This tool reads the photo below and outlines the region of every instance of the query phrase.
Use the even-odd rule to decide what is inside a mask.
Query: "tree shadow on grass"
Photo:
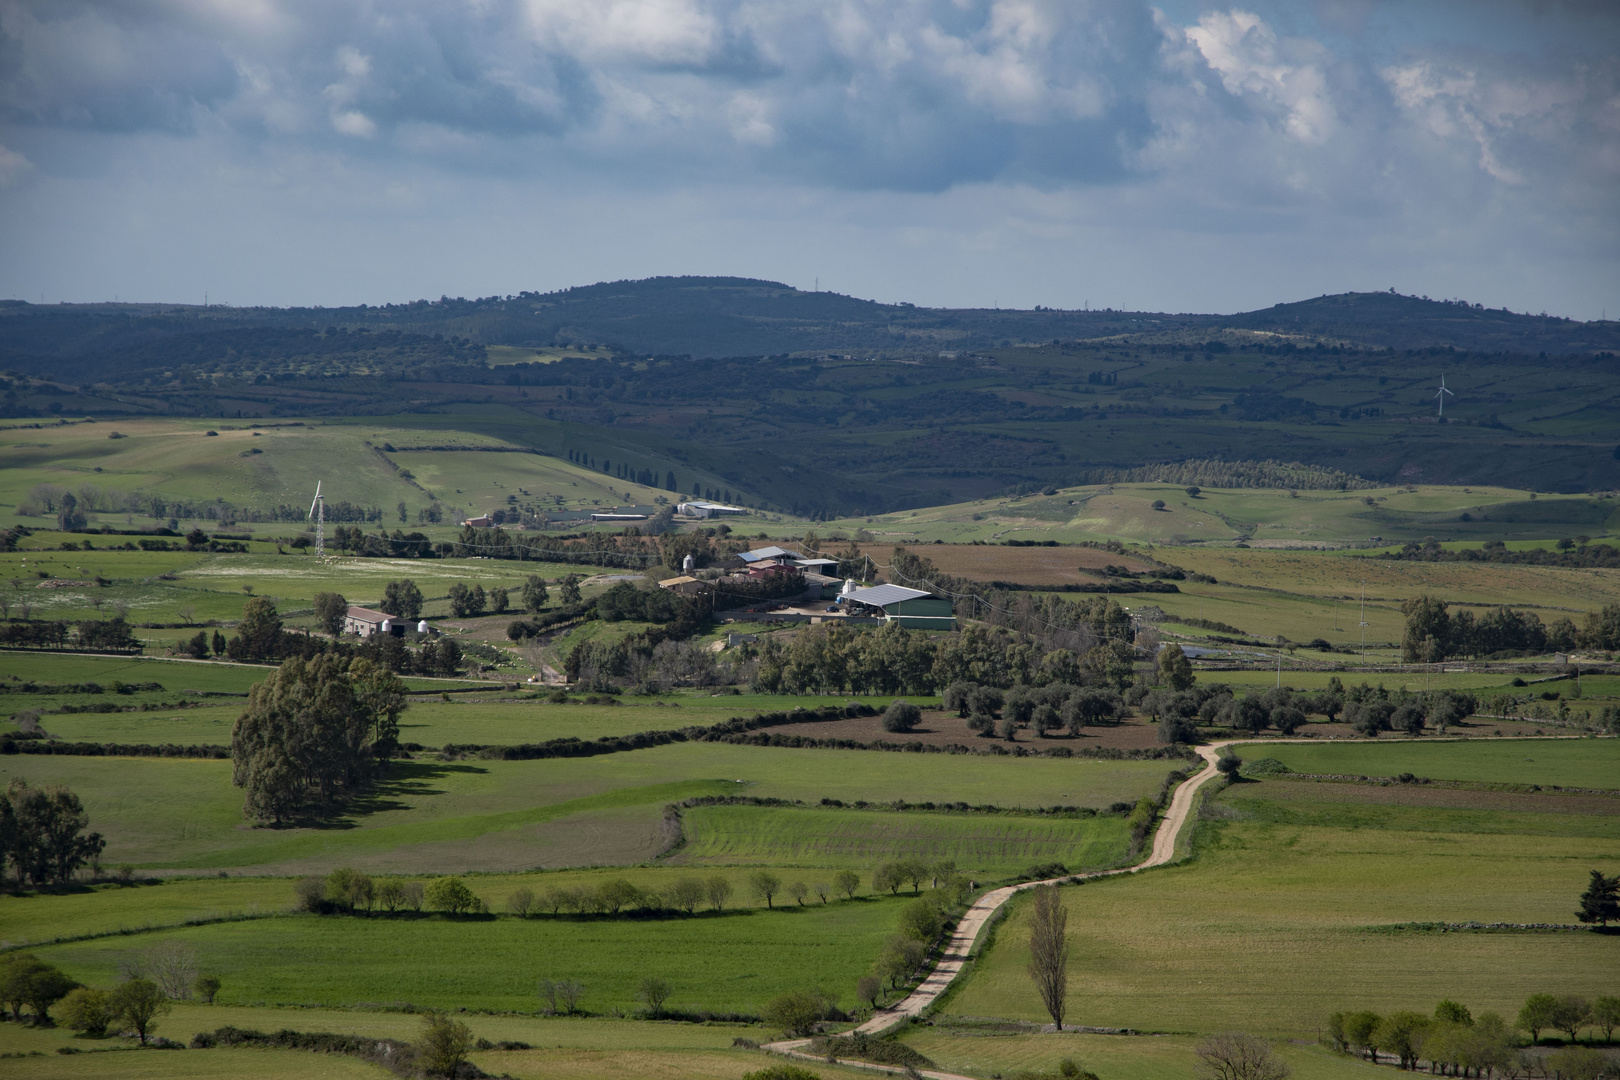
[[[489,770],[481,766],[453,762],[402,760],[394,761],[369,789],[356,792],[339,804],[317,809],[284,827],[326,830],[345,830],[359,827],[359,819],[386,811],[412,809],[412,803],[404,801],[446,794],[445,788],[434,782],[451,774],[483,774]]]

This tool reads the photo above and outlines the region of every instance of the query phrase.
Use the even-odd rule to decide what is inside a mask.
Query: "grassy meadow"
[[[1033,807],[1058,804],[1103,807],[1156,792],[1171,763],[906,754],[683,743],[591,758],[524,761],[404,761],[339,821],[313,828],[243,828],[240,792],[230,784],[230,761],[186,758],[9,757],[0,762],[0,783],[21,775],[33,783],[62,783],[82,794],[94,825],[108,838],[104,862],[167,870],[245,869],[287,873],[349,865],[376,871],[448,872],[641,862],[657,853],[662,805],[692,796],[741,794],[804,800],[947,802]]]
[[[1445,996],[1512,1017],[1530,992],[1614,994],[1620,938],[1581,932],[1438,933],[1393,928],[1413,922],[1569,923],[1589,868],[1620,872],[1620,804],[1605,798],[1583,807],[1551,794],[1509,810],[1492,801],[1495,793],[1447,792],[1438,806],[1428,791],[1316,784],[1279,778],[1235,784],[1208,803],[1189,863],[1064,889],[1071,943],[1070,1008],[1073,1023],[1192,1033],[1234,1030],[1312,1038],[1333,1010],[1413,1008],[1427,1013]],[[1042,1020],[1043,1012],[1026,975],[1028,902],[1020,901],[971,976],[943,1007],[947,1014]],[[1435,744],[1421,748],[1474,752],[1476,744]]]
[[[1573,738],[1541,740],[1471,741],[1461,744],[1434,741],[1390,743],[1361,742],[1314,745],[1280,743],[1251,748],[1252,755],[1274,757],[1296,773],[1348,775],[1393,776],[1408,772],[1431,779],[1620,790],[1620,740]]]

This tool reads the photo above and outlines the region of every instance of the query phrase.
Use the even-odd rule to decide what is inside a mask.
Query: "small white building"
[[[693,500],[677,504],[676,512],[682,516],[694,518],[706,518],[730,515],[743,515],[749,513],[747,508],[698,500]]]

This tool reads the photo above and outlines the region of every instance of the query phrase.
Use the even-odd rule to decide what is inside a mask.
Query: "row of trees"
[[[406,707],[404,684],[390,671],[368,660],[322,655],[309,660],[291,659],[251,689],[247,706],[232,731],[233,783],[245,791],[244,813],[253,820],[280,825],[317,806],[325,806],[366,787],[398,751],[398,717]]]
[[[735,896],[736,886],[726,875],[682,876],[662,887],[641,887],[623,878],[612,878],[593,884],[556,885],[537,892],[527,886],[516,889],[506,900],[507,911],[518,916],[573,914],[617,915],[626,912],[696,914],[699,910],[724,911]],[[305,877],[294,884],[296,910],[325,914],[359,914],[437,911],[453,915],[488,913],[489,907],[456,878],[437,878],[427,883],[391,878],[377,879],[349,868],[339,868],[324,877]],[[753,899],[773,909],[778,898],[800,906],[814,902],[825,904],[837,898],[854,899],[861,889],[862,876],[853,870],[840,870],[821,881],[785,881],[770,869],[750,872],[745,884]],[[896,895],[907,885],[920,897],[924,881],[956,904],[965,899],[972,884],[957,872],[954,862],[902,860],[879,865],[871,874],[871,893]]]
[[[68,882],[81,867],[96,864],[106,843],[99,833],[86,832],[90,821],[78,796],[64,786],[31,787],[23,777],[14,778],[0,797],[0,882],[8,865],[15,874],[17,884],[60,884]]]
[[[1402,659],[1409,663],[1435,663],[1452,656],[1489,657],[1500,654],[1517,655],[1556,651],[1565,652],[1580,648],[1610,651],[1620,649],[1620,604],[1610,604],[1587,614],[1580,629],[1567,617],[1561,617],[1547,627],[1535,613],[1501,607],[1477,616],[1467,609],[1453,613],[1446,602],[1426,594],[1404,602],[1401,609],[1406,618],[1402,642]]]
[[[1620,998],[1606,997],[1590,1002],[1580,996],[1539,994],[1527,998],[1513,1026],[1497,1013],[1486,1012],[1475,1018],[1468,1008],[1452,1000],[1441,1001],[1432,1016],[1408,1010],[1382,1016],[1372,1011],[1336,1012],[1328,1020],[1326,1036],[1341,1052],[1358,1052],[1375,1062],[1381,1053],[1395,1057],[1403,1069],[1415,1069],[1425,1060],[1433,1070],[1460,1076],[1485,1075],[1510,1068],[1518,1059],[1518,1031],[1528,1032],[1533,1046],[1547,1030],[1564,1031],[1574,1044],[1583,1028],[1602,1029],[1606,1043],[1620,1024]],[[1578,1070],[1557,1070],[1567,1075]]]

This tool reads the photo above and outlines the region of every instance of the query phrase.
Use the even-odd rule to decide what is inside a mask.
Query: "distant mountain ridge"
[[[235,308],[156,304],[34,305],[19,301],[0,302],[0,366],[28,373],[100,378],[120,354],[147,353],[153,340],[259,327],[304,330],[337,327],[463,339],[467,344],[539,347],[597,343],[632,353],[703,358],[833,352],[891,356],[1109,338],[1200,344],[1199,337],[1279,335],[1306,348],[1319,342],[1398,350],[1449,349],[1468,352],[1589,355],[1620,350],[1620,322],[1583,322],[1389,293],[1345,293],[1229,315],[1077,310],[951,309],[880,303],[835,293],[802,291],[782,283],[748,278],[691,276],[603,282],[547,293],[336,308]]]

